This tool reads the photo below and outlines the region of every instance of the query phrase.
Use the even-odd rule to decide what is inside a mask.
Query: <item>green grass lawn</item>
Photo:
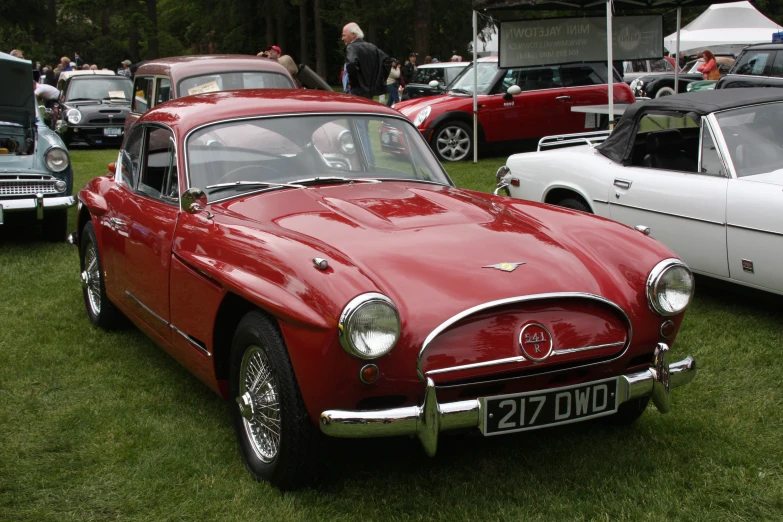
[[[783,520],[783,313],[780,300],[701,284],[674,348],[675,359],[692,353],[700,367],[693,383],[674,392],[672,413],[661,416],[653,407],[632,427],[608,428],[599,423],[581,423],[553,429],[486,439],[475,433],[443,437],[436,458],[426,458],[417,440],[330,440],[323,455],[324,479],[318,488],[283,494],[266,484],[254,482],[242,465],[230,423],[229,406],[134,328],[107,334],[89,325],[79,284],[77,250],[65,244],[48,244],[29,232],[1,232],[0,244],[0,521],[178,520],[363,521],[562,520]],[[446,166],[457,185],[490,192],[494,187],[494,171],[506,161],[504,157]],[[74,151],[72,155],[78,188],[116,158],[116,150]]]

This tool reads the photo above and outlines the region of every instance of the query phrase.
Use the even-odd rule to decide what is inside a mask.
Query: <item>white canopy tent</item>
[[[680,49],[686,50],[707,48],[716,45],[764,43],[772,41],[772,35],[782,30],[781,26],[764,16],[748,1],[714,4],[692,22],[680,30]],[[669,51],[675,51],[677,33],[673,33],[664,38],[664,44]]]

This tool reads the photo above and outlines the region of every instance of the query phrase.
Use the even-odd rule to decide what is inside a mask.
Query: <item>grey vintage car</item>
[[[42,223],[44,236],[53,241],[65,240],[67,233],[67,209],[75,204],[75,199],[72,195],[73,175],[69,154],[60,137],[44,124],[42,111],[37,102],[33,89],[32,63],[0,52],[0,76],[3,86],[0,96],[0,228],[14,223],[37,222]]]

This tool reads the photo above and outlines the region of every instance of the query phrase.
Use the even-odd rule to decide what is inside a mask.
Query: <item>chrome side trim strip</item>
[[[779,232],[762,229],[733,224],[727,223],[727,227],[738,228],[740,229],[763,233],[779,236],[783,236],[783,232]]]
[[[520,356],[513,357],[463,365],[433,370],[426,372],[426,376],[486,367],[503,365],[528,361],[524,357]],[[625,341],[619,341],[621,342],[567,349],[553,350],[551,356],[563,355],[580,352],[625,345]]]
[[[422,344],[417,361],[417,374],[424,383],[425,378],[422,368],[423,355],[430,343],[440,334],[450,326],[469,316],[482,311],[506,305],[534,301],[554,299],[586,299],[600,302],[613,308],[619,312],[625,320],[628,327],[628,334],[624,350],[630,345],[633,335],[633,325],[627,313],[617,304],[603,297],[593,294],[577,292],[562,292],[560,293],[547,293],[513,297],[492,301],[475,306],[457,314],[443,322],[430,333]]]
[[[167,326],[172,330],[184,338],[195,348],[201,353],[210,358],[213,354],[210,352],[200,343],[183,332],[151,310],[150,308],[145,305],[128,291],[126,290],[126,294],[134,301],[146,311],[161,322]]]
[[[678,214],[661,211],[642,207],[615,202],[613,202],[610,204],[622,207],[635,209],[652,213],[671,216],[705,223],[719,225],[724,227],[727,223],[709,220]]]
[[[609,204],[609,202],[608,200],[604,200],[595,198],[593,198],[593,201],[598,203]]]

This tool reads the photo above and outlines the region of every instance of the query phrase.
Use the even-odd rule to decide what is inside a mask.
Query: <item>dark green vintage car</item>
[[[0,228],[16,223],[42,223],[44,236],[53,241],[64,241],[67,235],[67,208],[76,204],[73,195],[73,175],[69,154],[60,137],[45,125],[42,112],[37,102],[34,92],[32,65],[30,61],[16,58],[8,54],[0,53],[0,76],[3,80],[3,89],[0,93]]]

